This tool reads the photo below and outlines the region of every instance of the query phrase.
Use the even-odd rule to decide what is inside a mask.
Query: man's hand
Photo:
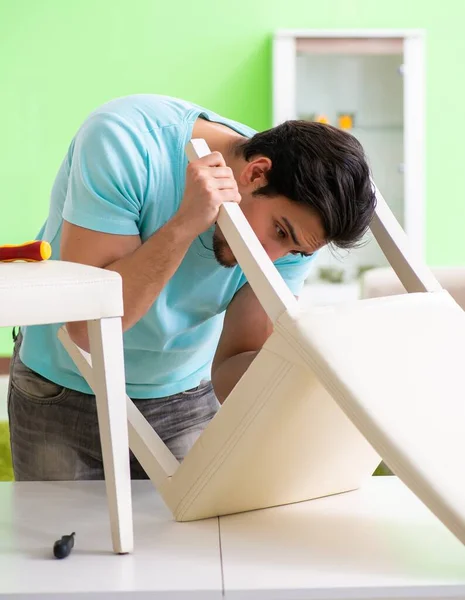
[[[181,206],[174,218],[177,222],[184,223],[189,230],[195,237],[205,231],[216,222],[221,205],[225,202],[235,202],[239,203],[241,199],[235,178],[231,169],[227,167],[223,157],[219,152],[214,152],[206,156],[191,162],[187,165],[185,191]]]

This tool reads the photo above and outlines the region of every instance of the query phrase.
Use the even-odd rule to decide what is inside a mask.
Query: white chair
[[[133,548],[132,512],[125,388],[121,317],[123,313],[122,282],[120,275],[114,272],[78,264],[59,261],[47,261],[38,263],[0,263],[0,326],[5,327],[35,325],[76,321],[87,321],[91,351],[89,357],[93,366],[91,373],[93,390],[96,398],[112,536],[114,553],[130,553]]]
[[[370,228],[397,274],[410,294],[301,311],[296,301],[258,241],[238,205],[223,205],[217,221],[256,295],[275,326],[272,335],[180,465],[128,397],[129,445],[177,521],[193,520],[300,501],[352,490],[362,485],[382,459],[445,524],[461,541],[465,542],[465,483],[461,475],[465,450],[465,406],[462,379],[465,332],[465,314],[424,265],[409,254],[406,237],[377,190],[378,206]],[[91,387],[95,384],[88,357],[77,349],[62,330],[60,337]],[[187,147],[190,160],[210,152],[202,139]]]

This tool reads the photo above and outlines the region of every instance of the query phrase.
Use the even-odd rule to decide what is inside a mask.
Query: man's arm
[[[273,330],[272,324],[255,295],[249,284],[245,284],[237,293],[227,309],[222,332],[212,367],[212,381],[216,396],[221,404],[226,398],[247,369]]]
[[[179,266],[193,240],[216,221],[219,209],[223,202],[240,202],[240,197],[232,171],[227,167],[220,153],[213,153],[189,164],[186,173],[186,185],[181,205],[177,213],[143,244],[138,234],[124,235],[116,233],[106,233],[75,225],[64,218],[60,254],[62,260],[81,263],[116,271],[122,276],[124,308],[123,330],[129,329],[144,316]],[[83,349],[88,351],[89,345],[86,322],[67,323],[67,328],[72,340]],[[110,210],[112,204],[107,198],[122,196],[112,182],[115,174],[110,172],[106,184],[107,197],[103,203]],[[77,196],[88,194],[90,176],[87,170],[81,174],[77,166],[79,184],[76,192]],[[90,161],[95,171],[91,174],[96,182],[96,190],[101,189],[100,178],[112,166],[105,163],[98,165]],[[95,192],[91,201],[101,200],[101,192]]]
[[[79,227],[64,221],[62,235],[60,256],[62,260],[81,263],[116,271],[122,276],[123,284],[124,314],[122,321],[124,331],[130,328],[143,317],[179,266],[195,236],[182,219],[175,217],[142,244],[139,236],[133,235],[126,236],[102,233]],[[89,345],[86,322],[73,322],[67,324],[67,330],[72,340],[84,350],[89,351]]]

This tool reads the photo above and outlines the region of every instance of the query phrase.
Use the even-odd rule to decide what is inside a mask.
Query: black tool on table
[[[62,538],[54,543],[53,549],[53,553],[55,557],[59,559],[66,558],[70,553],[74,545],[74,541],[75,531],[71,534],[62,536]]]

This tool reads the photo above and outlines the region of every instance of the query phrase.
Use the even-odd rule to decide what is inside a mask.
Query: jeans
[[[14,476],[17,481],[78,480],[104,479],[104,475],[95,396],[68,389],[49,381],[23,364],[19,356],[21,337],[20,333],[16,339],[10,370],[10,383],[8,395],[8,408]],[[177,459],[181,461],[220,407],[210,381],[203,381],[197,388],[163,398],[147,399],[135,399],[134,403]],[[132,453],[128,450],[130,457],[131,479],[147,479],[146,474]]]

